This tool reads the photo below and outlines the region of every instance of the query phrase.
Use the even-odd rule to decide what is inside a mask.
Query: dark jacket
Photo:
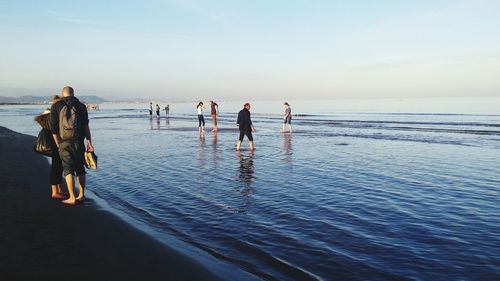
[[[245,131],[251,131],[252,129],[252,123],[251,119],[250,112],[248,109],[244,108],[238,113],[237,124],[238,125],[240,130]]]
[[[77,112],[78,128],[78,140],[83,141],[86,136],[86,129],[89,123],[88,114],[87,110],[85,105],[81,103],[78,99],[72,96],[62,98],[57,102],[53,104],[51,108],[50,119],[50,127],[53,134],[59,135],[59,116],[62,109],[66,104],[69,107],[76,107]]]

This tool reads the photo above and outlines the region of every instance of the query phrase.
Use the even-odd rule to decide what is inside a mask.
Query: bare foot
[[[76,198],[76,201],[81,202],[82,202],[86,199],[82,196],[80,198],[80,196]]]
[[[57,194],[53,194],[52,193],[51,198],[56,199],[64,199],[67,197],[62,194],[57,193],[59,194]]]
[[[74,199],[69,199],[61,201],[61,203],[68,205],[74,205],[76,204],[76,200]]]

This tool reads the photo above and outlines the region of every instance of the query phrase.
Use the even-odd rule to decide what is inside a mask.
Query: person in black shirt
[[[70,197],[62,202],[65,204],[73,205],[78,201],[84,201],[85,181],[86,181],[84,163],[84,155],[85,149],[84,140],[87,139],[87,149],[89,152],[94,151],[92,143],[89,125],[88,113],[86,107],[78,99],[74,97],[74,93],[73,88],[67,86],[62,89],[62,98],[57,102],[52,105],[50,116],[50,125],[53,138],[58,148],[59,155],[62,161],[63,170],[63,174],[66,180],[68,191]],[[79,187],[79,195],[75,198],[74,190],[74,179],[73,175],[76,175]],[[73,120],[74,129],[62,126],[61,123],[70,122],[69,120]],[[67,134],[68,130],[72,132],[69,138]]]
[[[241,142],[243,141],[244,135],[246,135],[249,141],[249,146],[251,151],[255,150],[254,149],[254,146],[252,132],[256,132],[255,128],[252,123],[249,109],[250,110],[251,106],[249,103],[245,103],[243,109],[238,113],[237,124],[239,127],[240,134],[239,135],[239,141],[238,139],[236,150],[238,151],[240,150]]]

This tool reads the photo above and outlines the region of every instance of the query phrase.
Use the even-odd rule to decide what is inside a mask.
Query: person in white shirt
[[[204,107],[203,102],[200,101],[198,105],[197,104],[197,109],[199,125],[199,133],[200,133],[204,132],[204,128],[205,124],[203,113]]]

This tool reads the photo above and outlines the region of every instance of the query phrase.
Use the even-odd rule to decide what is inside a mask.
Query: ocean
[[[219,133],[212,133],[209,109],[205,113],[206,132],[200,136],[197,127],[196,103],[170,103],[170,118],[166,118],[162,110],[160,120],[148,117],[149,104],[106,103],[89,113],[94,145],[99,158],[98,169],[88,172],[88,195],[102,208],[112,212],[157,239],[195,258],[215,272],[222,272],[230,280],[500,280],[500,98],[429,98],[413,99],[291,101],[294,134],[280,133],[283,111],[282,101],[252,102],[252,120],[256,128],[254,153],[248,151],[248,140],[244,140],[241,153],[234,151],[238,133],[235,121],[243,102],[220,102]],[[38,105],[0,106],[0,125],[22,133],[37,135],[39,127],[32,119],[46,107]]]

